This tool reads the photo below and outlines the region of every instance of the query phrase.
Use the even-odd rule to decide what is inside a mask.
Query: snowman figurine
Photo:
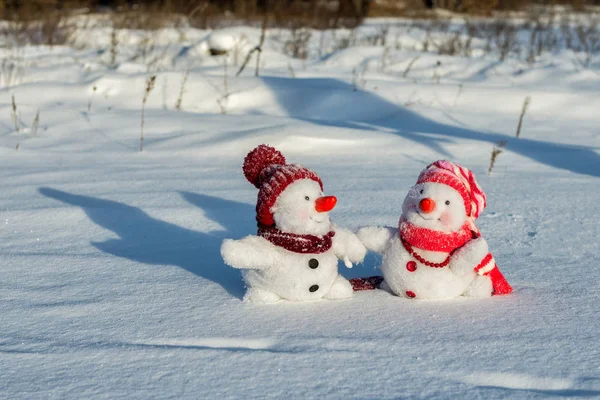
[[[403,203],[399,228],[379,227],[366,227],[359,230],[358,235],[368,249],[383,255],[381,268],[384,280],[381,287],[401,297],[423,299],[441,299],[462,296],[480,298],[511,293],[512,289],[496,265],[494,259],[474,222],[486,205],[486,196],[476,181],[473,173],[467,169],[449,161],[441,160],[431,164],[421,172],[415,185],[409,191]]]
[[[284,156],[274,148],[261,144],[246,156],[243,167],[244,176],[259,189],[256,208],[258,227],[258,236],[251,235],[239,240],[224,239],[221,248],[221,253],[225,263],[242,271],[247,288],[244,301],[256,303],[274,303],[282,299],[293,301],[305,301],[321,299],[343,299],[353,296],[353,290],[349,282],[338,274],[338,259],[343,259],[347,267],[352,267],[352,263],[362,262],[367,250],[355,234],[332,224],[328,215],[337,203],[335,196],[323,196],[323,183],[316,173],[300,165],[286,163]]]

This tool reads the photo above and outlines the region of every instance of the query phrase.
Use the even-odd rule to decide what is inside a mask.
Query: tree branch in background
[[[261,35],[258,47],[259,47],[256,64],[255,76],[257,77],[259,76],[260,60],[260,56],[262,52],[262,47],[264,44],[268,22],[268,9],[265,13],[263,20],[261,31]]]
[[[257,57],[257,61],[256,65],[255,76],[259,76],[260,59],[260,55],[262,52],[262,46],[263,46],[266,34],[266,29],[268,22],[268,15],[266,12],[262,24],[261,35],[260,40],[258,45],[249,51],[242,65],[236,74],[236,77],[240,75],[243,71],[250,60],[254,52],[258,52]]]

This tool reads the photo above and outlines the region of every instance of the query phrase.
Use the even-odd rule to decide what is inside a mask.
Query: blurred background
[[[553,8],[554,12],[585,11],[594,6],[600,6],[600,0],[159,0],[153,1],[113,0],[0,0],[0,16],[6,20],[54,19],[74,13],[102,12],[128,15],[128,23],[137,24],[139,28],[158,28],[170,24],[185,23],[198,28],[217,28],[226,23],[230,24],[234,21],[252,22],[267,15],[272,16],[270,24],[276,26],[285,26],[291,24],[299,24],[319,29],[357,26],[366,17],[393,17],[434,18],[449,12],[475,16],[489,16],[505,12],[523,12],[535,8],[534,13],[540,13],[545,8]]]

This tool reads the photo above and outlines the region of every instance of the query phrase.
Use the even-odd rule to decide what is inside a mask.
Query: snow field
[[[260,78],[253,77],[253,63],[236,79],[233,59],[229,59],[227,114],[215,101],[224,95],[223,58],[210,58],[205,51],[209,33],[189,29],[181,46],[168,46],[168,57],[150,67],[141,59],[131,60],[142,32],[127,32],[116,69],[105,66],[111,31],[93,31],[79,38],[82,48],[22,47],[23,80],[0,90],[0,311],[0,398],[196,398],[200,397],[301,398],[531,398],[600,396],[600,357],[597,337],[599,288],[598,226],[600,165],[598,123],[600,80],[596,63],[586,70],[574,63],[570,50],[546,56],[531,66],[513,57],[501,64],[494,57],[453,57],[421,52],[408,46],[420,33],[401,34],[402,48],[388,52],[391,60],[383,71],[376,67],[385,49],[368,45],[340,50],[323,59],[294,60],[283,54],[276,38],[268,40]],[[405,194],[425,164],[446,157],[473,169],[488,198],[488,206],[477,222],[499,266],[515,290],[512,295],[481,300],[415,301],[400,299],[382,291],[360,292],[351,300],[257,306],[241,303],[244,288],[239,271],[224,266],[218,251],[222,240],[254,233],[256,191],[240,173],[244,154],[261,142],[280,149],[291,162],[300,162],[322,177],[326,192],[339,198],[331,220],[350,229],[373,224],[396,225]],[[158,81],[146,104],[145,151],[139,154],[141,101],[147,77],[155,73]],[[378,274],[378,257],[371,255],[354,269],[338,268],[346,278]],[[513,137],[524,97],[532,96],[520,140]],[[508,141],[490,176],[486,175],[492,146],[500,140]],[[352,70],[368,64],[364,87],[355,88]],[[174,110],[185,70],[189,69],[181,111]],[[11,95],[16,99],[21,130],[17,133],[11,119]],[[258,40],[259,29],[235,28],[248,38],[249,48]],[[41,122],[36,137],[30,131],[38,108]],[[419,55],[407,79],[402,77],[408,63]],[[314,34],[310,50],[317,53],[318,37]],[[163,32],[167,44],[178,32]]]

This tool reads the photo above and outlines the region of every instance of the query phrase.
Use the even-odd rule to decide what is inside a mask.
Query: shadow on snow
[[[318,78],[302,79],[302,85],[298,85],[298,79],[271,77],[262,77],[263,81],[272,91],[280,104],[291,117],[318,125],[393,133],[428,147],[445,157],[452,158],[451,154],[443,147],[444,143],[452,142],[456,139],[474,140],[491,145],[503,140],[507,141],[507,149],[548,166],[600,178],[600,156],[592,147],[570,145],[523,138],[516,138],[492,132],[483,132],[463,127],[449,125],[436,122],[369,92],[354,89],[349,83],[329,78]],[[327,95],[322,95],[325,88]],[[490,151],[491,147],[484,150]]]
[[[220,246],[223,239],[227,237],[238,238],[253,232],[255,227],[251,217],[254,213],[254,207],[248,204],[200,194],[185,192],[179,192],[184,199],[203,210],[208,218],[220,224],[225,229],[206,233],[192,230],[154,218],[139,208],[115,201],[73,194],[50,188],[40,188],[39,192],[45,196],[82,209],[95,224],[116,234],[120,238],[107,240],[103,242],[90,242],[94,247],[106,253],[138,262],[154,265],[174,265],[221,285],[226,291],[237,298],[242,298],[244,290],[240,272],[223,264],[220,252]]]
[[[220,245],[224,238],[238,238],[257,232],[254,218],[255,212],[252,205],[201,194],[182,191],[178,193],[189,203],[203,210],[207,218],[221,225],[224,229],[206,233],[192,230],[154,218],[139,208],[115,201],[74,194],[50,188],[43,187],[38,190],[42,195],[82,209],[95,224],[116,234],[120,238],[107,240],[103,242],[90,242],[93,246],[105,253],[142,263],[154,265],[174,265],[221,285],[227,292],[238,298],[242,298],[244,290],[241,274],[236,270],[224,264],[220,254]],[[340,263],[339,272],[347,278],[375,275],[379,273],[375,268],[378,263],[376,255],[369,254],[363,263],[349,270]]]

